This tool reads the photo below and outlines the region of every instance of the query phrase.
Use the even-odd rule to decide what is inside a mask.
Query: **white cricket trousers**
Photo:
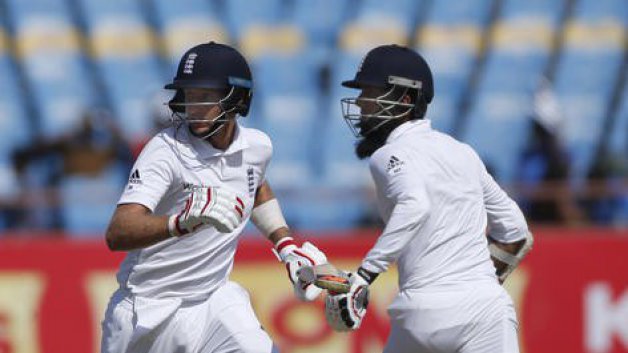
[[[518,326],[515,310],[510,296],[498,283],[483,282],[478,284],[452,286],[415,290],[401,291],[388,310],[391,320],[391,331],[383,353],[519,353],[517,330]]]
[[[206,300],[191,304],[183,303],[179,300],[154,300],[136,297],[121,290],[114,293],[108,306],[102,326],[101,353],[269,353],[278,352],[270,338],[261,326],[251,306],[248,294],[244,288],[233,282],[228,282],[217,290]]]

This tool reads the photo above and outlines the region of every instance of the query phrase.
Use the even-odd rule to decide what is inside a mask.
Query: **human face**
[[[195,135],[200,136],[208,134],[216,122],[216,120],[222,116],[223,112],[218,102],[225,97],[223,90],[194,88],[184,90],[186,104],[195,103],[205,103],[196,105],[186,105],[185,110],[190,129]]]
[[[372,116],[380,114],[384,108],[381,104],[377,103],[375,100],[386,94],[386,90],[381,88],[371,87],[364,87],[356,100],[356,104],[360,110],[360,119],[356,126],[359,129],[360,135],[364,136],[368,132],[375,126],[381,123],[381,120],[372,118]]]

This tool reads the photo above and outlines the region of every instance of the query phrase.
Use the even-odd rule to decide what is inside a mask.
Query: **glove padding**
[[[205,223],[214,226],[219,232],[225,233],[229,233],[239,226],[243,219],[245,206],[241,198],[235,194],[223,188],[211,187],[194,187],[191,192],[186,202],[185,208],[178,215],[172,215],[169,221],[169,229],[171,233],[176,236],[184,235],[193,231]]]
[[[297,271],[304,266],[313,266],[327,263],[326,255],[310,242],[303,243],[301,247],[297,247],[292,238],[288,237],[277,243],[277,254],[281,261],[285,264],[289,278],[293,285],[295,296],[302,301],[314,301],[323,290],[317,287],[312,283],[305,283],[300,280],[297,275]]]
[[[356,330],[359,328],[367,310],[369,299],[369,283],[357,273],[349,273],[351,288],[349,292],[344,294],[340,294],[328,293],[325,302],[325,314],[328,324],[336,331],[342,332]]]

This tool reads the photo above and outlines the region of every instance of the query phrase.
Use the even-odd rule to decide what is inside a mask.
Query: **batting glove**
[[[293,285],[295,296],[302,301],[314,301],[323,290],[317,287],[312,283],[306,283],[301,281],[297,275],[297,271],[304,266],[313,266],[327,263],[326,255],[310,242],[306,242],[299,248],[291,237],[283,237],[275,246],[274,252],[285,265],[288,273],[289,278]]]
[[[336,331],[342,332],[356,330],[359,328],[367,310],[369,299],[369,283],[363,277],[356,273],[350,273],[349,275],[351,286],[350,292],[343,294],[337,294],[329,293],[326,298],[325,303],[325,314],[328,324]]]
[[[215,187],[194,187],[186,202],[184,209],[178,214],[170,216],[169,221],[169,230],[171,235],[176,236],[184,235],[194,231],[201,226],[205,224],[211,225],[220,232],[225,233],[229,233],[235,230],[239,226],[243,219],[245,206],[241,198],[227,190]]]

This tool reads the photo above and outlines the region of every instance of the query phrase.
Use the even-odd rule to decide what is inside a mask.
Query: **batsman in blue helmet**
[[[366,55],[353,79],[343,82],[344,86],[360,90],[360,96],[342,99],[344,117],[357,138],[356,153],[359,158],[369,158],[370,169],[377,191],[377,203],[385,228],[356,271],[350,274],[351,290],[345,294],[331,294],[326,297],[326,317],[330,326],[337,331],[357,330],[367,312],[369,286],[393,264],[397,264],[399,292],[388,309],[391,320],[391,330],[384,353],[451,352],[492,353],[490,352],[519,352],[517,336],[518,325],[513,302],[501,284],[531,248],[532,238],[521,210],[488,173],[482,161],[471,147],[433,129],[427,115],[428,107],[434,96],[434,84],[430,68],[421,55],[411,49],[396,45],[384,45],[373,49]]]
[[[238,241],[249,218],[273,245],[272,250],[285,265],[296,296],[303,301],[313,301],[322,290],[313,285],[300,282],[295,273],[300,267],[327,263],[326,256],[311,243],[297,244],[292,237],[279,205],[265,176],[272,153],[271,139],[261,131],[240,126],[237,119],[248,114],[253,92],[253,82],[250,69],[244,57],[235,49],[227,45],[210,42],[190,48],[182,57],[175,78],[164,87],[175,92],[168,104],[172,111],[172,125],[156,134],[145,146],[135,163],[106,233],[106,240],[111,251],[128,251],[117,275],[119,287],[110,300],[103,324],[101,351],[105,353],[221,352],[266,353],[277,352],[277,348],[261,326],[252,308],[247,290],[229,279]]]

